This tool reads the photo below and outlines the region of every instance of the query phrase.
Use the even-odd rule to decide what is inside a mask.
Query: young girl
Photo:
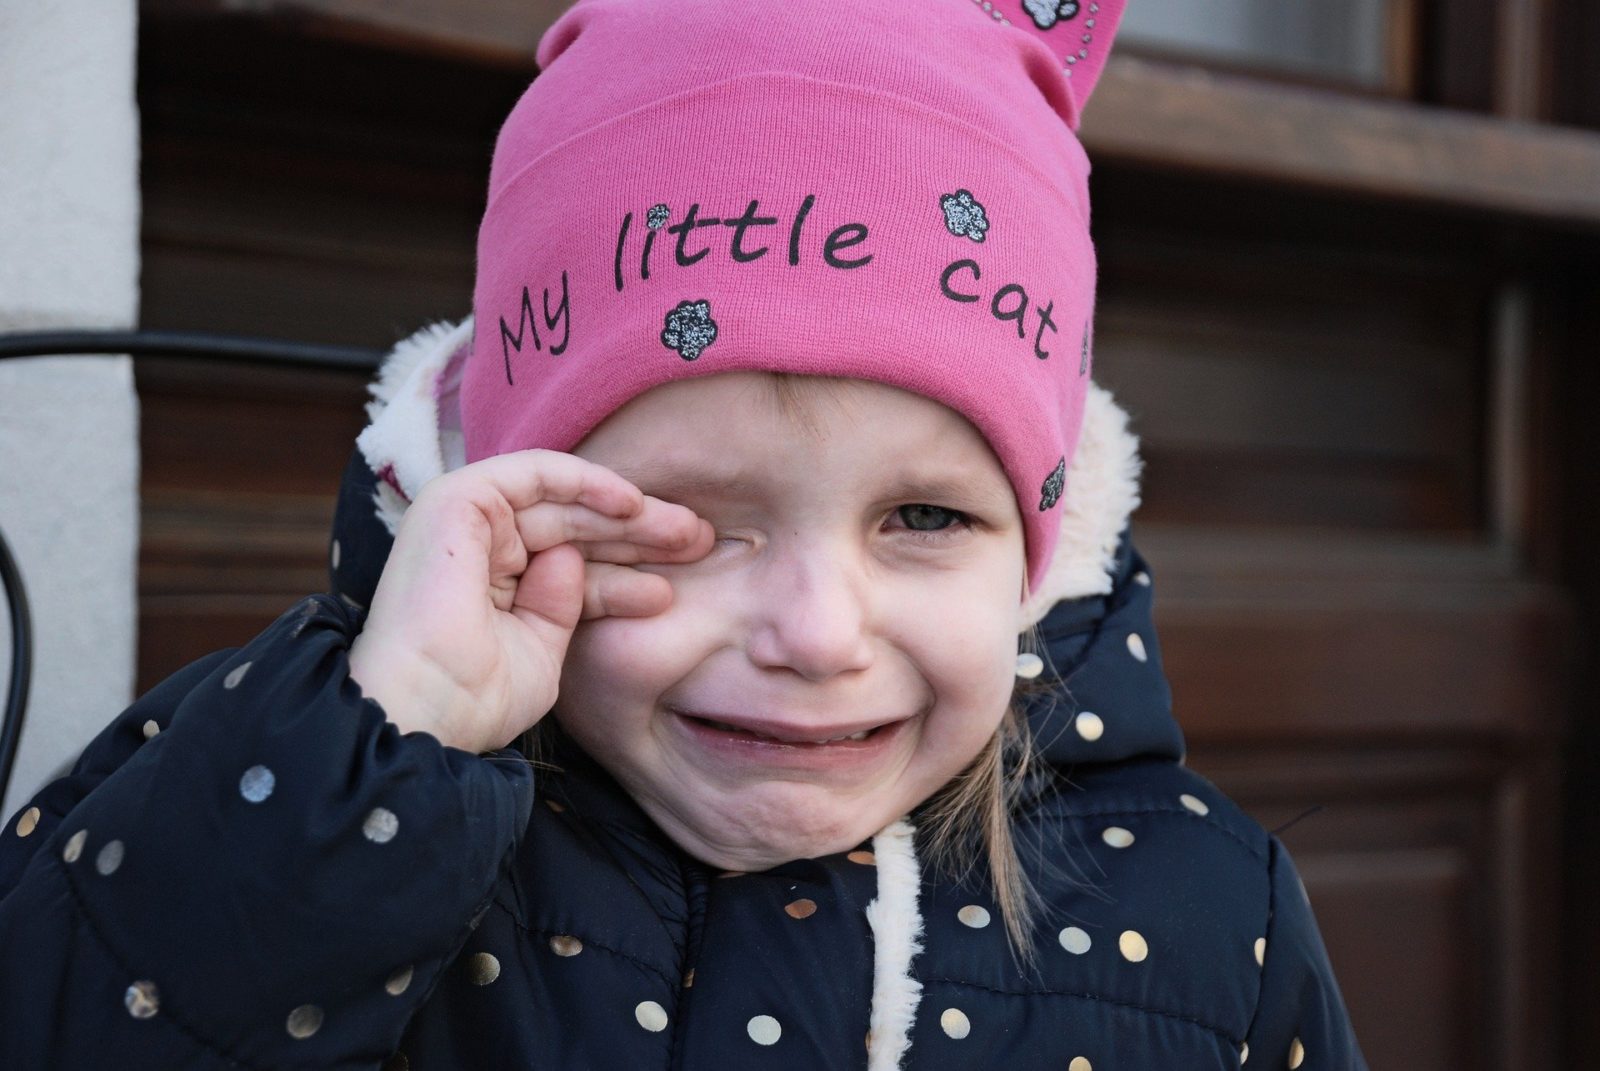
[[[1099,1069],[1364,1068],[1303,887],[1283,846],[1184,764],[1151,618],[1152,573],[1128,540],[1140,461],[1123,412],[1089,379],[1094,278],[1085,157],[1074,133],[1117,26],[1121,0],[860,4],[580,0],[540,40],[538,77],[501,130],[480,237],[473,318],[419,331],[385,361],[335,517],[331,593],[306,598],[253,641],[185,667],[128,708],[0,834],[0,1067],[21,1068]]]

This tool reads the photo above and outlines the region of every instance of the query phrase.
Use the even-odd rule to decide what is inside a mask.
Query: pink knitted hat
[[[606,416],[643,391],[667,381],[737,370],[775,370],[876,380],[933,398],[963,414],[986,438],[1008,474],[1025,522],[1030,585],[1039,586],[1056,544],[1066,474],[1079,437],[1090,373],[1096,260],[1089,232],[1088,161],[1075,132],[1112,42],[1125,0],[905,0],[871,3],[813,0],[579,0],[544,33],[535,55],[541,71],[499,131],[478,244],[474,334],[460,389],[466,460],[535,447],[569,451]]]

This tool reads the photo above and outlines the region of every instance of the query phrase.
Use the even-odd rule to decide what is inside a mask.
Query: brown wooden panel
[[[1426,743],[1406,748],[1361,747],[1308,751],[1197,745],[1188,765],[1210,777],[1268,828],[1278,830],[1300,869],[1359,1037],[1373,1068],[1552,1068],[1559,1045],[1547,993],[1528,981],[1550,976],[1560,935],[1548,900],[1537,895],[1554,876],[1555,801],[1549,767],[1535,746],[1445,748]]]
[[[1442,108],[1354,99],[1346,95],[1277,86],[1194,67],[1171,67],[1125,55],[1111,57],[1084,118],[1082,136],[1092,158],[1271,180],[1275,183],[1574,223],[1593,229],[1600,221],[1600,134],[1532,124],[1512,124]]]
[[[1487,240],[1480,227],[1368,206],[1191,181],[1124,168],[1101,168],[1095,189],[1099,267],[1094,374],[1128,408],[1147,459],[1144,519],[1218,525],[1471,532],[1483,526],[1486,314],[1492,271],[1481,255]]]
[[[1173,683],[1175,708],[1187,731],[1197,739],[1256,739],[1443,738],[1478,735],[1556,737],[1572,663],[1570,607],[1553,593],[1533,585],[1472,588],[1407,584],[1393,596],[1362,600],[1343,587],[1302,584],[1291,595],[1239,576],[1229,582],[1230,595],[1213,601],[1158,595],[1156,613],[1165,666]]]

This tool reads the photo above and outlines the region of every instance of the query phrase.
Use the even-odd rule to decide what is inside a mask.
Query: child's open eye
[[[909,529],[915,532],[932,535],[943,532],[954,527],[966,527],[971,522],[966,515],[958,511],[933,505],[917,503],[898,507],[894,513]]]

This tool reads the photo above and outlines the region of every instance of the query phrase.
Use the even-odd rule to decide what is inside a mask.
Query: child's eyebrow
[[[670,501],[689,499],[747,500],[760,498],[771,493],[771,486],[765,481],[741,470],[716,471],[682,470],[656,462],[647,462],[617,471],[647,494]],[[891,479],[880,488],[873,488],[873,496],[894,500],[980,509],[1001,507],[1012,493],[1009,483],[983,479],[976,472],[928,475],[910,475]]]

